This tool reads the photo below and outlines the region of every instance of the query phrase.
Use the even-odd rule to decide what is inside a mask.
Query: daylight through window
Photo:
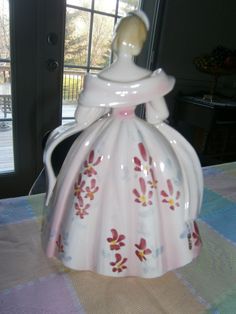
[[[63,113],[62,115],[63,123],[67,123],[69,119],[73,118],[79,94],[83,86],[84,75],[88,72],[95,73],[109,64],[111,60],[111,44],[114,27],[118,20],[128,12],[140,8],[140,0],[67,0],[66,9],[66,22],[65,35],[64,58],[63,93]]]

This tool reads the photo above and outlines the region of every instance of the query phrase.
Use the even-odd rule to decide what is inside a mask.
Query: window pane
[[[87,65],[88,47],[89,34],[90,20],[90,13],[86,12],[76,9],[67,8],[66,13],[66,19],[65,40],[64,61],[65,65],[76,65],[85,66]]]
[[[75,110],[76,108],[79,95],[83,87],[84,77],[87,71],[75,68],[69,68],[65,67],[64,69],[63,80],[63,105],[62,110],[63,124],[71,121],[71,117],[73,120]]]
[[[111,51],[111,45],[114,26],[114,18],[98,14],[94,14],[94,19],[92,39],[91,61],[90,65],[96,67],[100,67],[102,68],[109,64]]]
[[[91,8],[91,0],[67,0],[66,3],[68,5],[81,6],[79,7]]]
[[[10,59],[10,50],[9,31],[9,2],[6,0],[0,0],[0,40],[0,58],[3,59]]]
[[[90,21],[91,13],[78,9],[67,7],[66,12],[65,52],[64,60],[65,66],[64,71],[63,96],[63,123],[68,122],[64,118],[73,117],[77,102],[78,97],[83,84],[83,80],[86,70],[90,72],[96,73],[97,71],[90,68],[103,68],[109,65],[111,58],[111,46],[115,20],[114,17],[107,16],[104,14],[94,13],[93,18],[92,33],[90,30]],[[139,8],[140,1],[136,0],[126,0],[121,1],[117,0],[94,0],[94,10],[116,15],[117,2],[119,6],[119,14],[124,15],[128,12]],[[71,5],[83,7],[92,9],[91,5],[92,1],[78,0],[67,0],[67,5]],[[74,66],[82,67],[82,69],[74,68]],[[117,16],[116,18],[117,22],[119,19]]]
[[[109,13],[115,14],[116,8],[116,6],[117,0],[102,0],[104,1],[99,0],[95,0],[95,7],[94,5],[95,10],[96,10]]]
[[[12,122],[12,108],[11,85],[11,77],[10,54],[10,38],[9,15],[9,0],[0,0],[0,173],[8,172],[14,170],[14,160],[13,145]]]
[[[140,8],[140,1],[138,0],[120,0],[119,3],[119,7],[118,14],[122,16],[126,15],[129,12]]]

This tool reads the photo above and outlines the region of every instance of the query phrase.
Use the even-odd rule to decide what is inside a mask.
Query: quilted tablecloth
[[[70,313],[113,314],[155,314],[159,313],[180,314],[210,313],[221,314],[236,314],[236,162],[203,168],[205,185],[204,198],[199,224],[203,247],[200,256],[190,264],[184,267],[168,273],[159,278],[153,279],[127,278],[114,278],[98,275],[91,272],[77,272],[64,268],[59,262],[50,260],[45,257],[40,245],[40,231],[42,207],[44,198],[44,194],[0,200],[0,314],[7,314],[65,314]]]

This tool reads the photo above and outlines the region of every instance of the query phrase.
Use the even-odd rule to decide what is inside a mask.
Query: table
[[[180,314],[218,313],[223,314],[236,314],[236,162],[203,168],[205,182],[204,199],[199,224],[203,244],[203,248],[199,257],[190,264],[155,279],[125,278],[112,278],[99,275],[89,272],[77,272],[64,268],[59,262],[47,260],[40,246],[40,236],[41,214],[43,203],[44,194],[31,196],[0,200],[0,313],[5,314],[17,313],[38,314],[65,314],[70,313],[113,314],[155,314],[159,313]]]
[[[174,126],[178,131],[184,135],[193,146],[197,152],[203,164],[207,165],[233,161],[236,160],[236,100],[219,98],[213,101],[205,100],[201,97],[189,96],[180,96],[176,98],[176,103],[173,116],[174,116]]]

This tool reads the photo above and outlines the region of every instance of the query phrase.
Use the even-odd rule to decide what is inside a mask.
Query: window
[[[78,96],[82,88],[84,75],[88,72],[95,73],[108,64],[112,59],[110,48],[114,26],[120,17],[129,11],[136,9],[140,6],[147,14],[150,20],[151,30],[155,29],[157,14],[159,17],[159,6],[160,0],[140,1],[136,0],[66,0],[23,0],[19,1],[11,0],[0,0],[0,95],[6,95],[4,103],[8,109],[5,113],[0,105],[0,123],[4,125],[0,134],[0,165],[3,158],[6,168],[0,168],[0,197],[10,197],[18,195],[26,195],[43,167],[43,144],[47,134],[61,124],[61,112],[63,103],[63,124],[73,118]],[[139,65],[150,68],[150,59],[152,61],[154,36],[157,32],[150,31],[148,40],[138,61]]]
[[[121,1],[117,0],[67,0],[66,9],[65,41],[64,52],[63,96],[63,106],[62,115],[63,123],[68,122],[68,119],[72,119],[73,117],[79,94],[83,86],[84,77],[87,72],[94,73],[98,72],[110,63],[112,59],[111,50],[111,45],[114,26],[120,18],[128,12],[140,8],[140,0]]]
[[[4,173],[14,171],[14,158],[13,147],[12,108],[11,85],[11,80],[10,45],[10,32],[9,9],[9,0],[0,0],[0,173]]]

